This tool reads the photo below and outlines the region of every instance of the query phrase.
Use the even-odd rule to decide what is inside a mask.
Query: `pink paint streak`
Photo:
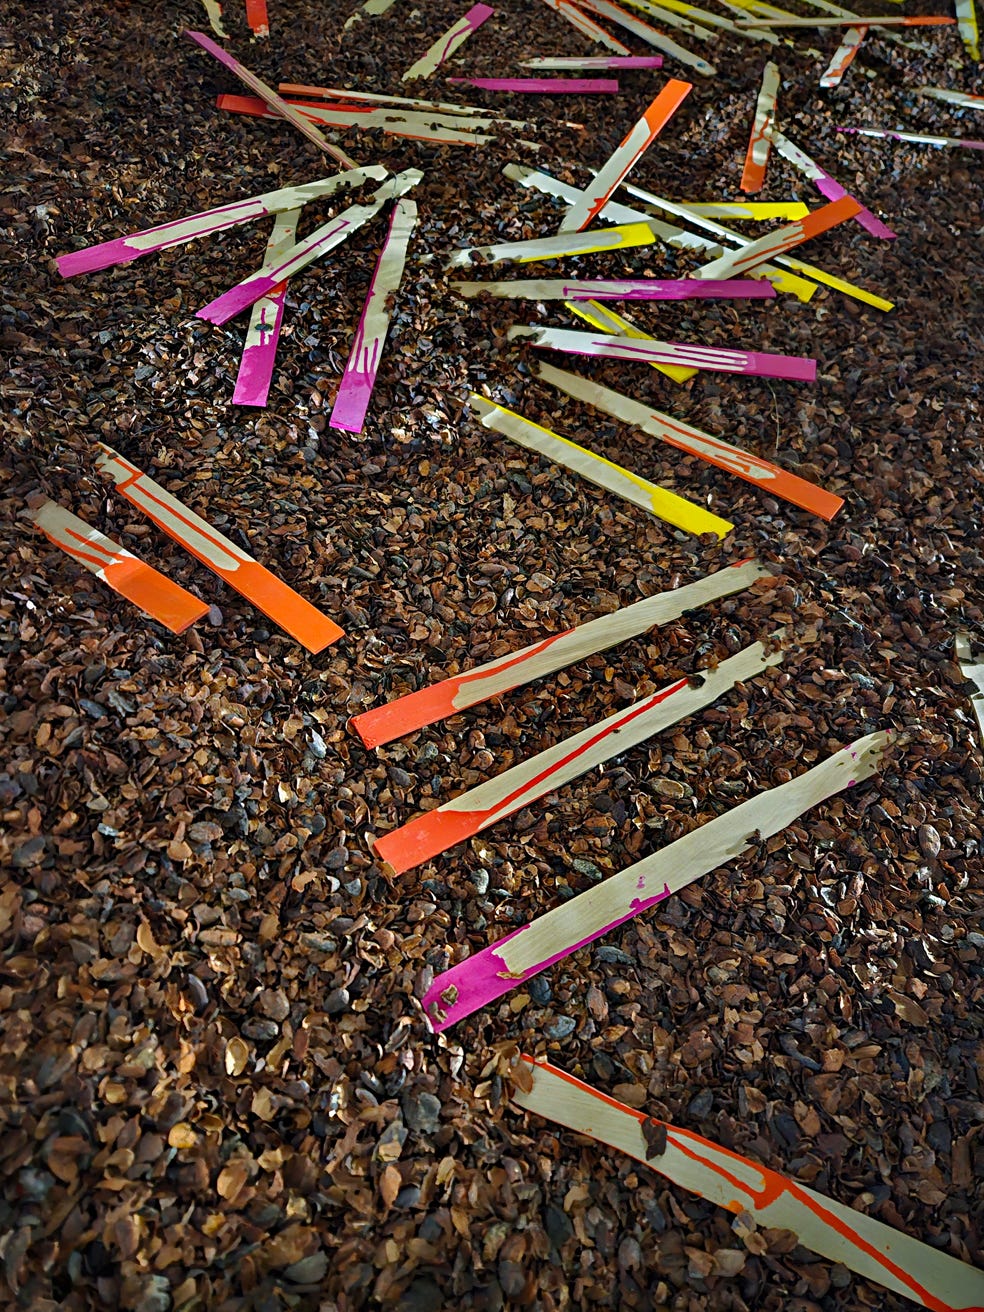
[[[481,89],[519,93],[542,94],[617,94],[620,88],[616,79],[518,78],[448,78],[449,83],[462,84]]]
[[[436,1033],[447,1029],[550,966],[560,961],[670,896],[671,890],[665,885],[661,892],[650,898],[633,898],[626,913],[614,919],[590,934],[566,946],[512,978],[500,954],[503,945],[530,928],[524,926],[435,978],[421,1002],[432,1028]]]
[[[232,400],[234,404],[247,406],[262,407],[266,405],[271,384],[284,308],[287,286],[287,282],[281,282],[269,298],[274,319],[268,324],[264,320],[260,342],[245,348],[242,355]]]
[[[645,300],[680,300],[698,298],[714,299],[718,298],[771,299],[776,297],[776,290],[768,281],[751,279],[715,280],[681,279],[677,280],[637,280],[628,279],[592,283],[589,289],[579,290],[576,285],[564,290],[565,300],[604,300],[608,299]]]

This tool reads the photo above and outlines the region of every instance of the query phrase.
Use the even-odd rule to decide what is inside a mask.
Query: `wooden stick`
[[[417,184],[423,176],[418,170],[410,169],[388,180],[374,194],[367,204],[351,206],[290,248],[278,259],[264,266],[199,310],[196,316],[221,325],[246,309],[262,296],[267,295],[279,282],[292,276],[346,240],[359,228],[376,215],[387,201],[403,194]]]
[[[757,99],[753,124],[740,185],[742,190],[751,193],[760,191],[765,182],[765,174],[771,147],[770,132],[775,123],[776,103],[780,80],[778,66],[768,61],[764,67],[761,85]]]
[[[688,0],[659,0],[658,5],[650,0],[627,0],[627,3],[657,19],[666,19],[668,11],[688,16],[698,23],[725,31],[744,39],[776,45],[779,39],[773,34],[767,32],[747,31],[737,28],[732,20],[688,2]]]
[[[279,339],[288,284],[286,279],[276,285],[253,305],[232,400],[237,405],[264,407],[268,398]],[[298,208],[278,213],[265,251],[264,264],[277,263],[296,242],[296,228],[302,211]]]
[[[940,148],[949,147],[961,147],[980,150],[984,148],[984,141],[962,138],[957,138],[902,131],[898,131],[866,127],[837,126],[835,130],[839,132],[858,134],[870,137],[920,144],[925,144]]]
[[[444,262],[447,269],[489,263],[513,262],[524,263],[581,255],[586,253],[611,251],[652,244],[654,237],[646,223],[633,223],[588,231],[564,231],[554,236],[514,242],[506,242],[484,247],[465,247],[450,253]]]
[[[251,555],[234,544],[126,459],[101,443],[95,467],[116,485],[117,491],[168,535],[258,608],[311,652],[320,651],[344,635],[341,628],[255,560]]]
[[[677,528],[695,534],[712,533],[723,538],[734,525],[699,506],[619,466],[527,419],[476,394],[471,394],[469,401],[484,427],[491,429],[565,467],[598,486],[636,505]]]
[[[677,249],[720,252],[721,243],[710,240],[701,234],[688,232],[610,200],[599,215],[602,220],[620,223],[634,221],[644,221],[660,240]],[[504,174],[519,185],[539,190],[571,203],[579,193],[577,189],[545,172],[510,163],[503,170]],[[770,264],[764,264],[753,271],[751,277],[765,278],[778,290],[788,292],[804,303],[808,303],[818,289],[814,283]],[[752,240],[733,233],[710,220],[693,215],[682,207],[677,207],[699,226],[706,226],[718,230],[740,244],[747,244]],[[645,337],[643,333],[631,333],[623,329],[625,335]],[[586,317],[579,308],[574,312]],[[642,193],[644,200],[650,193]]]
[[[521,1058],[525,1073],[511,1097],[515,1106],[591,1138],[613,1150],[627,1154],[676,1185],[734,1213],[747,1212],[762,1230],[792,1230],[803,1246],[865,1278],[937,1312],[960,1312],[984,1304],[984,1273],[856,1209],[818,1193],[794,1180],[685,1129],[652,1118],[615,1100],[541,1059]],[[650,1128],[656,1129],[661,1147],[653,1149]]]
[[[765,18],[736,19],[736,25],[742,28],[751,28],[765,26],[772,28],[819,28],[849,26],[857,26],[860,20],[856,16],[850,19],[837,16],[801,18],[797,17],[777,18],[771,17]],[[878,26],[929,26],[954,25],[957,20],[949,16],[893,16],[862,17],[860,21],[865,27]]]
[[[209,605],[136,557],[131,552],[53,501],[48,500],[30,513],[34,523],[49,541],[82,565],[118,594],[176,634],[180,634],[209,611]]]
[[[984,96],[940,88],[922,87],[917,90],[918,94],[936,99],[963,108],[984,110]]]
[[[736,276],[753,268],[762,261],[776,258],[791,249],[857,215],[863,207],[855,200],[846,196],[812,212],[807,216],[756,240],[742,250],[730,252],[695,271],[693,276],[700,278],[718,279]]]
[[[499,91],[515,94],[618,94],[619,82],[613,79],[535,78],[501,78],[457,77],[447,79],[449,84],[464,85],[486,90]]]
[[[371,280],[362,313],[329,420],[329,427],[355,433],[362,432],[391,316],[390,302],[399,287],[403,274],[409,242],[417,221],[417,206],[412,200],[405,198],[398,201],[394,209],[388,233]]]
[[[978,724],[982,745],[984,745],[984,661],[974,660],[968,633],[956,633],[954,637],[954,650],[955,658],[965,679],[976,685],[977,691],[970,694],[970,701]]]
[[[560,232],[583,231],[596,219],[616,189],[652,143],[692,89],[692,83],[672,79],[663,88],[595,176],[594,181],[571,207],[561,225]]]
[[[508,330],[509,340],[528,340],[538,349],[558,350],[574,354],[632,361],[657,361],[662,363],[681,364],[711,371],[779,378],[800,381],[815,381],[817,363],[813,358],[734,350],[694,344],[647,340],[643,341],[612,336],[601,338],[589,333],[527,325],[515,325]]]
[[[772,203],[747,201],[743,202],[702,203],[686,202],[688,210],[693,214],[713,218],[728,218],[746,221],[769,221],[779,219],[791,220],[803,218],[810,212],[808,206],[801,202]]]
[[[384,95],[380,93],[328,87],[306,84],[280,83],[277,88],[284,96],[305,98],[298,102],[295,98],[291,103],[309,105],[308,97],[315,97],[355,106],[364,103],[375,106],[394,106],[427,114],[435,113],[453,115],[453,120],[441,118],[441,123],[454,122],[459,118],[479,117],[487,123],[524,129],[530,126],[528,122],[503,118],[493,113],[487,108],[409,97]],[[467,130],[467,124],[461,123],[460,130]]]
[[[284,188],[234,202],[60,256],[56,260],[61,275],[66,278],[134,260],[143,255],[156,252],[276,213],[301,207],[310,200],[326,197],[342,189],[355,188],[370,178],[381,181],[389,175],[383,165],[370,165],[300,186]]]
[[[540,377],[569,396],[595,407],[623,422],[634,425],[651,436],[689,454],[700,458],[828,521],[843,507],[843,499],[762,458],[733,446],[700,430],[591,381],[541,363],[536,370]]]
[[[426,1015],[435,1032],[454,1025],[545,969],[671,896],[711,871],[729,863],[796,821],[803,813],[838,792],[862,782],[876,773],[891,737],[887,731],[863,737],[787,783],[765,791],[540,916],[437,976],[421,1001]]]
[[[868,31],[867,26],[850,26],[847,30],[841,43],[821,77],[819,85],[825,89],[839,86],[845,73],[854,60]]]
[[[979,31],[974,0],[953,0],[959,33],[970,58],[976,62],[980,61],[980,46]]]
[[[627,56],[630,54],[628,47],[611,35],[578,7],[572,0],[543,0],[544,4],[572,24],[582,35],[616,53]]]
[[[288,104],[269,86],[228,53],[204,33],[188,29],[183,33],[221,63],[251,90],[262,99],[277,113],[288,121],[310,141],[348,169],[357,167],[356,163],[343,151],[328,141],[320,131]]]
[[[565,302],[565,308],[573,315],[600,331],[614,336],[631,338],[635,340],[652,342],[656,340],[652,335],[644,332],[627,316],[616,313],[610,305],[594,300],[580,301],[570,300]],[[673,365],[650,359],[649,366],[681,385],[700,371],[691,366]]]
[[[372,841],[375,851],[398,874],[413,868],[519,810],[601,764],[639,744],[711,704],[740,682],[744,682],[783,660],[781,648],[768,651],[762,643],[756,643],[719,664],[714,670],[702,671],[695,687],[686,676],[446,803],[422,815],[398,829]]]
[[[269,20],[266,0],[245,0],[247,22],[254,36],[258,38],[264,38],[269,36]]]
[[[343,26],[343,31],[347,31],[366,18],[379,16],[386,12],[393,4],[395,0],[364,0],[363,4],[347,19]]]
[[[773,142],[778,152],[814,184],[819,192],[831,201],[839,200],[849,195],[844,188],[799,147],[778,130],[773,135]],[[897,235],[875,215],[862,205],[854,219],[871,234],[882,239],[894,240]]]
[[[595,15],[616,23],[663,54],[674,59],[704,76],[714,77],[717,71],[714,65],[700,56],[694,54],[651,26],[623,10],[610,0],[578,0],[581,5]]]
[[[519,61],[520,67],[548,70],[631,70],[660,68],[664,62],[661,56],[615,56],[536,57]]]
[[[227,34],[222,26],[222,5],[221,0],[202,0],[210,26],[217,36],[223,39],[227,39]]]
[[[776,263],[786,268],[796,270],[819,282],[858,300],[885,311],[894,309],[893,303],[788,254],[777,256]],[[680,216],[707,230],[720,234],[728,240],[743,248],[749,246],[753,240],[727,228],[713,220],[692,212],[688,206],[668,201],[627,183],[625,188],[628,193],[665,212]],[[754,276],[771,266],[761,265],[750,273]],[[770,280],[779,290],[783,289],[770,274]]]
[[[376,747],[570,665],[677,618],[691,610],[736,593],[771,575],[758,561],[742,561],[677,589],[657,594],[514,652],[353,717],[351,723],[367,747]]]
[[[475,3],[456,23],[437,39],[421,57],[403,74],[401,81],[405,82],[428,77],[459,48],[466,39],[494,14],[494,10],[485,3]]]
[[[558,300],[615,300],[660,301],[698,299],[775,299],[775,289],[766,281],[730,279],[717,282],[691,279],[662,280],[645,278],[639,279],[590,280],[543,279],[539,280],[507,280],[495,282],[451,282],[450,286],[459,294],[467,298],[485,295],[507,299]]]

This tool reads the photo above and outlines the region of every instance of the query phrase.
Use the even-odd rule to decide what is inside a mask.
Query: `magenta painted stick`
[[[317,128],[283,100],[271,87],[260,79],[204,33],[188,29],[183,33],[216,59],[321,150],[349,169],[356,167],[356,163],[343,151],[329,142]]]
[[[547,70],[625,70],[662,68],[663,56],[615,56],[536,57],[518,62],[524,67]]]
[[[449,83],[462,84],[481,89],[520,93],[547,94],[617,94],[619,90],[618,80],[611,79],[540,78],[448,78]]]
[[[432,45],[401,77],[403,82],[429,76],[458,49],[463,42],[494,14],[494,9],[483,3],[475,3],[460,20],[437,39]]]
[[[828,200],[834,201],[847,197],[853,199],[840,184],[800,148],[779,131],[771,133],[773,144],[779,154],[805,175]],[[872,235],[882,239],[895,239],[896,234],[867,208],[862,206],[853,218]]]
[[[403,274],[409,241],[417,220],[417,207],[411,199],[401,199],[395,207],[387,237],[380,254],[329,421],[330,427],[354,433],[362,432],[383,346],[390,321],[390,299],[399,286]]]
[[[529,340],[537,349],[552,349],[574,354],[643,362],[677,365],[712,371],[763,376],[801,381],[815,381],[817,360],[811,358],[717,348],[702,345],[651,340],[640,341],[624,336],[608,336],[598,339],[592,334],[578,331],[521,325],[510,328],[508,338]]]
[[[254,304],[232,400],[234,404],[259,407],[266,405],[271,384],[288,283],[285,279]],[[298,208],[278,214],[266,250],[264,263],[273,263],[295,244],[297,224],[302,210]]]
[[[838,126],[835,130],[842,133],[851,133],[865,135],[870,137],[935,146],[939,148],[948,147],[960,147],[984,150],[984,141],[971,139],[946,137],[912,132],[891,130],[868,127]]]
[[[61,275],[66,278],[135,260],[143,255],[156,252],[251,221],[300,206],[311,200],[327,196],[342,188],[356,187],[368,178],[383,180],[388,172],[382,165],[373,165],[300,186],[280,189],[221,206],[58,257],[56,261]]]
[[[725,865],[794,822],[802,813],[833,795],[874,775],[890,742],[889,732],[877,732],[854,742],[811,769],[709,821],[678,840],[529,922],[436,977],[421,1001],[432,1029],[442,1031],[507,993],[535,975],[655,905],[711,871]]]
[[[766,281],[750,279],[700,280],[694,279],[660,280],[648,279],[582,280],[549,279],[533,280],[505,280],[493,282],[452,282],[449,286],[465,297],[488,295],[498,298],[547,300],[558,299],[576,301],[603,300],[657,300],[662,301],[696,299],[772,299],[777,295],[774,287]]]
[[[423,176],[418,170],[410,169],[388,180],[374,194],[368,203],[350,207],[285,252],[282,258],[267,264],[198,311],[196,316],[221,325],[240,313],[262,297],[270,294],[277,285],[346,240],[349,236],[377,213],[387,201],[401,195],[419,182]]]

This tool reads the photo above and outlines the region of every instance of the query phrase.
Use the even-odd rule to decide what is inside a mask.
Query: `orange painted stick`
[[[269,21],[266,0],[246,0],[246,15],[247,23],[256,37],[269,37]]]
[[[955,25],[958,19],[948,16],[901,16],[893,15],[876,17],[861,16],[843,17],[795,17],[783,18],[767,17],[739,18],[734,20],[736,26],[743,29],[759,27],[778,28],[806,28],[871,26],[922,26]]]
[[[806,218],[796,221],[769,234],[736,251],[730,251],[718,259],[697,269],[690,276],[701,279],[718,279],[735,277],[756,267],[763,262],[775,259],[783,253],[857,215],[864,208],[851,197],[845,196],[811,212]]]
[[[984,1275],[981,1271],[862,1212],[816,1192],[794,1180],[689,1131],[652,1118],[612,1098],[541,1059],[522,1056],[512,1100],[516,1106],[592,1138],[609,1149],[624,1153],[681,1187],[734,1213],[749,1213],[749,1228],[792,1230],[803,1246],[894,1292],[898,1292],[933,1312],[976,1312],[984,1302]]]
[[[160,485],[112,449],[100,444],[97,469],[111,478],[120,493],[165,532],[309,650],[317,653],[344,634],[341,628],[263,566],[163,489]]]
[[[51,543],[61,549],[108,585],[113,591],[127,599],[175,633],[181,633],[208,612],[208,605],[109,538],[61,506],[49,500],[31,514],[35,524]]]
[[[771,149],[770,133],[775,121],[776,103],[780,80],[779,68],[772,61],[765,63],[761,85],[757,100],[754,121],[748,147],[740,186],[743,191],[750,193],[758,192],[764,184],[766,169]]]

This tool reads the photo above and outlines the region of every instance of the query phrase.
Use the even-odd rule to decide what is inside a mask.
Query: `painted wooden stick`
[[[665,20],[669,11],[690,17],[700,24],[728,32],[745,40],[751,40],[776,45],[779,39],[772,33],[761,31],[748,31],[737,28],[732,20],[684,0],[659,0],[659,4],[646,0],[625,0],[633,7],[658,19]]]
[[[847,30],[842,42],[834,54],[827,68],[821,77],[819,85],[824,88],[831,88],[840,85],[844,74],[853,62],[868,31],[867,26],[851,26]]]
[[[349,169],[357,167],[356,163],[343,151],[328,141],[316,127],[290,106],[269,86],[228,53],[204,33],[188,29],[183,34],[221,63],[277,113],[284,118],[321,150]]]
[[[538,376],[568,395],[592,406],[676,448],[706,461],[826,520],[831,520],[843,506],[843,499],[758,456],[735,447],[692,426],[601,385],[541,362],[537,367]]]
[[[234,404],[258,407],[266,405],[270,389],[283,316],[288,282],[284,279],[254,303],[244,345],[232,400]],[[296,243],[296,228],[302,211],[298,208],[277,214],[264,257],[264,264],[276,263]]]
[[[962,138],[957,138],[902,131],[898,131],[866,127],[837,126],[835,130],[842,133],[849,133],[916,144],[927,144],[938,148],[953,147],[961,147],[980,150],[984,148],[984,141]]]
[[[391,316],[390,301],[399,287],[403,274],[409,242],[417,221],[417,206],[412,200],[405,198],[396,203],[388,233],[371,280],[360,320],[329,420],[329,427],[355,433],[362,432]]]
[[[344,635],[341,628],[263,566],[166,491],[160,485],[115,451],[100,443],[96,468],[111,479],[120,494],[155,523],[165,533],[242,595],[311,652],[318,652]]]
[[[775,122],[777,96],[780,83],[778,66],[770,61],[765,64],[760,88],[757,99],[753,125],[745,160],[740,186],[743,191],[753,193],[760,191],[764,184],[766,169],[771,148],[770,132]]]
[[[926,87],[920,87],[917,93],[921,95],[929,97],[967,109],[984,110],[984,96],[940,88]]]
[[[269,36],[269,20],[266,0],[246,0],[246,17],[247,23],[255,37],[262,38]]]
[[[596,1140],[607,1148],[627,1154],[676,1185],[734,1213],[748,1212],[761,1229],[792,1231],[803,1246],[865,1278],[935,1312],[962,1312],[984,1304],[984,1273],[979,1270],[856,1209],[818,1193],[794,1180],[685,1129],[652,1118],[615,1100],[542,1060],[522,1057],[527,1074],[511,1098],[517,1107]],[[664,1146],[654,1152],[646,1131],[655,1127]]]
[[[573,354],[631,361],[653,361],[690,366],[711,371],[779,378],[798,381],[815,381],[817,364],[814,358],[726,349],[695,344],[648,340],[644,341],[612,336],[598,338],[594,334],[530,325],[515,325],[508,330],[509,340],[527,340],[538,349],[551,349]]]
[[[568,469],[596,485],[638,506],[674,527],[693,534],[713,533],[721,539],[734,525],[678,495],[667,490],[523,417],[476,394],[472,394],[468,400],[484,426]]]
[[[780,154],[809,179],[828,200],[835,201],[848,196],[844,188],[799,147],[778,130],[773,135],[773,143]],[[854,219],[873,236],[883,239],[895,239],[896,234],[867,208],[861,206]]]
[[[648,224],[654,236],[674,248],[719,253],[722,245],[698,233],[689,232],[610,200],[598,216],[604,220],[618,223],[641,221]],[[570,203],[580,194],[577,189],[545,172],[510,163],[502,172],[518,185],[539,190]],[[816,284],[771,264],[763,264],[751,273],[753,278],[765,278],[778,290],[794,294],[802,303],[807,303],[817,291]],[[685,215],[699,226],[712,226],[729,235],[729,239],[741,244],[748,244],[751,239],[732,234],[712,221],[690,214],[688,210]],[[642,193],[645,199],[650,193]],[[626,183],[628,191],[633,189]]]
[[[595,176],[593,182],[570,208],[560,227],[561,232],[583,231],[596,219],[619,185],[653,142],[693,88],[691,83],[671,79],[647,108],[641,119],[633,125],[620,144]]]
[[[405,82],[428,77],[460,47],[466,39],[476,31],[496,11],[485,3],[475,3],[456,23],[437,39],[421,57],[403,74],[401,81]]]
[[[954,637],[954,650],[955,658],[965,679],[976,685],[977,691],[970,694],[970,701],[978,724],[982,745],[984,745],[984,660],[974,660],[968,633],[956,633]]]
[[[572,315],[588,323],[595,329],[614,336],[622,336],[643,341],[656,341],[653,336],[643,331],[628,317],[616,313],[609,304],[604,304],[596,300],[578,301],[565,301],[565,307]],[[650,366],[678,384],[682,384],[699,372],[695,367],[666,364],[656,361],[649,361]]]
[[[546,6],[559,15],[563,17],[583,35],[598,44],[618,54],[628,56],[630,52],[627,46],[612,36],[571,0],[541,0]]]
[[[835,794],[868,779],[880,768],[881,758],[891,739],[887,731],[863,737],[790,781],[763,792],[538,917],[437,976],[421,1001],[432,1029],[442,1031],[466,1018],[548,967],[560,961],[716,869],[736,859],[793,823],[806,811]]]
[[[448,84],[459,84],[492,91],[500,91],[518,94],[615,94],[619,93],[619,82],[613,79],[535,78],[477,78],[447,78]]]
[[[672,27],[699,41],[713,41],[717,39],[718,34],[677,7],[673,8],[659,6],[649,0],[627,0],[632,9],[646,14],[649,18],[654,19],[662,25]]]
[[[829,0],[802,0],[805,4],[830,16],[845,20],[848,26],[864,26],[870,24],[870,19]],[[883,30],[880,39],[894,43],[915,52],[925,53],[925,47],[916,41],[902,35],[895,29],[890,27]],[[778,17],[800,17],[788,11],[776,9],[762,0],[751,0],[748,6],[750,12],[760,16],[774,13]],[[902,0],[893,0],[895,4]]]
[[[654,240],[652,232],[646,223],[633,223],[588,231],[566,231],[550,237],[503,243],[482,247],[466,247],[452,252],[445,262],[446,268],[506,262],[525,263],[597,252],[610,251],[651,244]]]
[[[473,147],[491,142],[495,137],[480,134],[481,121],[476,118],[453,119],[454,128],[442,127],[438,120],[443,117],[448,122],[447,116],[410,111],[404,112],[380,106],[360,103],[350,105],[292,101],[293,106],[313,121],[340,128],[366,131],[378,128],[388,135],[443,144]],[[216,98],[218,107],[226,111],[264,118],[277,118],[275,114],[257,98],[223,94]],[[537,143],[522,142],[528,149],[541,149]],[[494,124],[497,129],[505,125],[501,119]]]
[[[828,273],[819,268],[788,254],[776,256],[776,263],[790,269],[799,271],[807,277],[881,310],[889,312],[895,304],[866,290]],[[665,200],[627,183],[625,189],[630,194],[665,212],[679,216],[706,230],[720,234],[729,242],[743,248],[751,245],[752,239],[737,233],[710,219],[692,212],[687,206]],[[770,265],[762,265],[750,272],[752,277],[761,274]],[[784,290],[773,276],[769,274],[771,282],[780,290]]]
[[[222,5],[221,0],[202,0],[203,5],[211,28],[219,38],[227,39],[227,34],[222,26]]]
[[[335,101],[350,105],[365,103],[376,107],[393,106],[408,110],[420,111],[429,114],[438,113],[454,116],[455,125],[467,131],[467,123],[457,124],[457,119],[477,116],[487,123],[524,129],[530,126],[529,122],[504,118],[492,112],[487,108],[409,97],[392,96],[374,92],[325,87],[307,84],[279,83],[278,90],[286,97],[302,97],[301,102],[293,99],[292,103],[302,103],[308,106],[308,98]],[[565,126],[582,126],[565,123]],[[450,121],[442,118],[441,123]]]
[[[801,202],[772,203],[747,201],[743,202],[699,203],[686,202],[688,210],[694,214],[714,218],[728,218],[746,221],[769,221],[778,219],[793,220],[803,218],[810,213],[809,207]]]
[[[382,15],[393,5],[394,0],[364,0],[363,4],[347,19],[343,26],[343,31],[347,31],[365,19]]]
[[[769,282],[737,279],[716,282],[691,279],[664,280],[646,279],[589,280],[511,280],[495,282],[451,282],[449,286],[466,298],[487,295],[500,298],[539,300],[656,300],[660,301],[698,299],[774,299],[776,292]]]
[[[805,219],[796,221],[758,239],[740,251],[732,251],[694,271],[694,276],[700,278],[719,279],[734,276],[752,269],[762,260],[773,259],[813,237],[823,233],[857,215],[863,207],[855,200],[846,196],[810,213]]]
[[[442,805],[419,816],[402,827],[373,840],[374,851],[399,874],[409,870],[527,806],[538,799],[710,705],[738,683],[749,680],[783,659],[783,651],[777,642],[768,652],[762,643],[756,643],[695,678],[694,683],[686,676]]]
[[[389,175],[383,165],[372,165],[300,186],[285,188],[237,201],[57,257],[59,272],[66,278],[116,265],[248,222],[290,209],[299,208],[309,201],[329,196],[341,189],[354,188],[370,178],[381,181]]]
[[[858,25],[858,19],[835,16],[826,17],[750,18],[736,20],[736,25],[743,28],[766,26],[773,28],[820,28]],[[894,15],[871,17],[865,15],[861,21],[865,27],[878,26],[897,27],[956,25],[957,19],[949,16],[905,16]]]
[[[49,541],[82,565],[118,594],[176,634],[180,634],[209,611],[209,605],[135,556],[131,552],[53,501],[48,500],[30,513],[34,523]]]
[[[614,22],[666,56],[674,59],[704,76],[712,77],[716,75],[716,67],[702,57],[694,54],[648,24],[623,10],[611,0],[579,0],[582,6],[594,15]]]
[[[969,57],[976,62],[980,61],[980,44],[979,31],[974,0],[953,0],[959,33]]]
[[[564,668],[674,619],[696,608],[742,591],[770,574],[759,562],[749,560],[730,566],[680,588],[649,597],[514,652],[353,717],[351,723],[367,747],[377,747],[458,712]]]
[[[631,70],[660,68],[664,62],[661,56],[602,56],[577,57],[537,57],[518,61],[521,67],[546,70]]]
[[[196,316],[218,324],[223,324],[246,309],[262,296],[266,295],[280,282],[292,276],[350,237],[360,227],[376,215],[387,201],[403,194],[417,184],[423,176],[418,170],[410,169],[386,181],[374,194],[367,204],[351,206],[293,246],[277,260],[265,265],[198,311]]]

